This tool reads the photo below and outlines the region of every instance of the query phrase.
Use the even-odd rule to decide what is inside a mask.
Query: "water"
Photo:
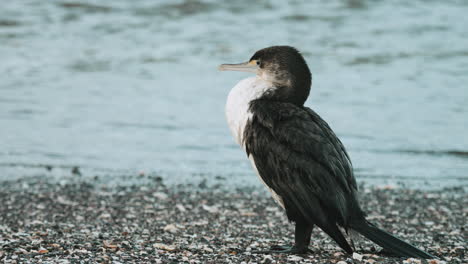
[[[374,1],[187,1],[47,1],[6,1],[0,10],[0,179],[11,179],[44,173],[46,164],[56,167],[51,173],[66,174],[72,166],[80,166],[84,175],[108,175],[113,182],[125,181],[123,176],[141,171],[161,175],[176,182],[219,176],[249,184],[258,183],[245,156],[232,139],[224,119],[224,103],[229,90],[248,74],[217,72],[218,64],[246,61],[258,48],[285,43],[299,48],[305,56],[313,73],[312,93],[306,104],[317,111],[333,128],[350,151],[359,181],[384,183],[400,181],[406,183],[418,182],[436,185],[458,185],[467,183],[468,163],[468,9],[468,1]]]

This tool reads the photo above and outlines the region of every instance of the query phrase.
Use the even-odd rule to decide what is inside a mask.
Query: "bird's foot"
[[[274,253],[285,254],[303,254],[312,253],[312,251],[307,247],[306,246],[302,247],[297,247],[296,245],[292,246],[273,245],[269,250],[252,251],[252,253],[263,254],[270,254]]]

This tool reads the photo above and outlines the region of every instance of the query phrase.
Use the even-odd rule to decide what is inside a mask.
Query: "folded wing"
[[[304,219],[320,227],[331,236],[343,247],[342,235],[337,228],[337,224],[346,228],[351,218],[358,214],[362,214],[355,196],[357,186],[352,170],[352,165],[343,145],[325,121],[309,108],[299,107],[289,103],[274,102],[261,100],[254,100],[250,106],[250,110],[253,114],[245,129],[244,142],[247,154],[252,156],[258,171],[264,182],[282,198],[289,219],[295,221]]]

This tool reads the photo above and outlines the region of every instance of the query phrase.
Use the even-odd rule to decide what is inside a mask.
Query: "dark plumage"
[[[275,46],[257,51],[251,58],[250,61],[258,61],[260,62],[258,66],[270,75],[276,77],[275,85],[278,89],[272,89],[267,93],[262,96],[265,99],[277,101],[287,101],[299,105],[303,105],[309,95],[311,84],[311,73],[304,59],[295,48],[287,46]],[[286,69],[283,65],[287,65],[291,66]]]
[[[243,128],[241,145],[245,148],[248,156],[252,158],[260,176],[268,187],[279,196],[286,212],[288,219],[296,223],[295,242],[293,247],[274,246],[269,252],[298,253],[307,253],[313,226],[316,225],[336,241],[340,247],[348,253],[354,252],[338,226],[342,227],[345,231],[354,230],[360,233],[395,255],[424,258],[435,258],[429,254],[414,247],[367,222],[365,214],[361,209],[357,197],[357,187],[350,158],[341,142],[326,122],[316,113],[303,105],[309,94],[311,82],[311,75],[305,60],[295,48],[284,46],[276,46],[257,51],[249,62],[239,65],[257,73],[260,82],[269,88],[248,102],[248,110],[250,114]],[[225,68],[239,70],[237,65],[229,65]]]
[[[351,164],[341,143],[328,126],[317,114],[310,109],[287,103],[259,99],[251,102],[250,108],[254,116],[246,125],[244,137],[247,154],[253,156],[258,171],[264,182],[281,197],[289,220],[317,225],[335,240],[343,248],[350,254],[352,250],[339,230],[337,224],[347,227],[352,217],[363,215],[355,198],[356,188],[356,183],[352,173]]]

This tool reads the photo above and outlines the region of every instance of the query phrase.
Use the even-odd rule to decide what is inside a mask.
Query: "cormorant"
[[[270,190],[274,199],[285,209],[288,219],[295,223],[295,242],[292,247],[274,246],[264,253],[291,253],[300,254],[308,252],[312,229],[316,225],[336,241],[341,248],[351,255],[353,250],[339,227],[343,228],[347,234],[350,230],[356,231],[382,247],[388,252],[394,255],[430,259],[435,257],[397,238],[367,221],[358,201],[356,181],[353,172],[351,161],[344,146],[326,122],[315,112],[304,105],[310,91],[311,83],[311,73],[304,58],[295,48],[288,46],[274,46],[258,50],[248,62],[237,64],[221,64],[220,70],[241,71],[255,73],[256,76],[242,80],[230,91],[226,106],[226,116],[231,131],[237,142],[246,152],[255,170],[263,182]]]

